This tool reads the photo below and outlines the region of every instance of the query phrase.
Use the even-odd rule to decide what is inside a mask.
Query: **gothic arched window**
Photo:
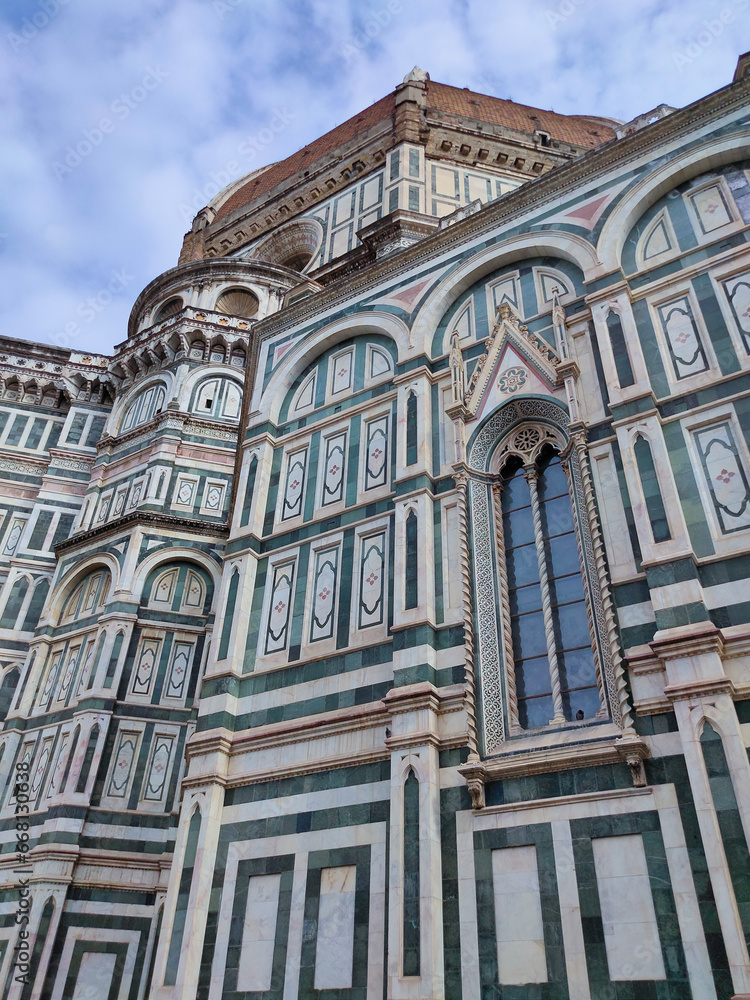
[[[519,456],[511,458],[503,471],[501,505],[508,586],[507,598],[510,617],[518,722],[522,729],[534,729],[553,724],[590,719],[600,712],[601,702],[578,548],[578,543],[567,479],[559,454],[547,449],[533,464],[524,465]]]
[[[121,431],[125,432],[149,421],[164,408],[165,398],[165,389],[163,385],[154,385],[138,395],[128,408],[122,423]]]
[[[107,569],[98,569],[87,574],[81,582],[75,587],[65,604],[60,619],[60,623],[67,623],[99,612],[107,599],[110,582],[110,575]]]
[[[203,615],[207,613],[206,599],[210,592],[210,581],[208,575],[198,567],[194,568],[184,562],[175,562],[151,572],[144,587],[142,603],[151,609],[182,614]]]
[[[569,431],[570,417],[558,401],[524,398],[512,401],[493,413],[471,437],[467,451],[467,524],[464,529],[471,554],[477,678],[481,687],[481,747],[486,756],[508,749],[507,739],[546,729],[606,722],[623,729],[629,719],[613,611],[585,439],[581,430]]]
[[[237,421],[239,417],[241,401],[241,387],[233,379],[219,377],[202,381],[194,393],[190,409],[196,414],[214,419]]]

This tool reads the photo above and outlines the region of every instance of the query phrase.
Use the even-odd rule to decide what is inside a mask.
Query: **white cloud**
[[[433,79],[564,112],[596,114],[628,119],[663,102],[681,106],[729,82],[750,15],[750,0],[632,0],[626,5],[600,0],[389,0],[224,0],[132,0],[118,8],[92,0],[6,2],[0,20],[0,91],[6,136],[0,150],[0,295],[5,306],[2,334],[50,341],[75,324],[70,346],[105,351],[125,338],[128,312],[139,291],[158,274],[176,264],[186,224],[181,206],[203,204],[237,158],[243,172],[287,155],[386,94],[415,63],[429,71]],[[280,109],[286,122],[254,156],[237,154],[242,144],[268,126]],[[122,269],[132,278],[91,318],[85,301],[100,294]],[[54,167],[79,146],[85,153],[69,172]],[[150,89],[143,84],[148,74],[162,79]],[[103,117],[113,128],[101,131]]]

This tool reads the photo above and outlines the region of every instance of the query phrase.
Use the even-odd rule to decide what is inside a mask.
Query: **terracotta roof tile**
[[[509,100],[478,94],[468,90],[430,81],[428,85],[427,98],[428,108],[458,117],[471,117],[491,124],[528,132],[539,129],[548,133],[553,139],[575,145],[593,148],[615,137],[615,131],[603,123],[591,121],[578,116],[569,116],[516,103]]]
[[[237,189],[234,193],[218,210],[217,218],[224,217],[263,194],[304,168],[306,164],[312,164],[356,137],[360,133],[393,116],[395,105],[395,96],[391,93],[352,118],[344,122],[289,157],[274,164],[256,179]]]
[[[428,85],[427,98],[428,109],[456,117],[475,118],[487,123],[530,133],[537,129],[548,132],[553,140],[593,148],[615,137],[613,129],[601,122],[533,108],[510,101],[431,81]],[[362,132],[392,117],[395,110],[395,94],[391,93],[287,158],[272,165],[258,176],[236,190],[217,212],[217,218],[223,218],[268,192],[281,183],[355,138]]]

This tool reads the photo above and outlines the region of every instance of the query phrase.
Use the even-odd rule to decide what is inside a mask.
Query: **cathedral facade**
[[[0,994],[3,1000],[721,1000],[750,996],[750,86],[744,56],[730,85],[681,110],[662,106],[630,123],[554,113],[436,83],[416,67],[390,95],[303,149],[233,183],[197,214],[177,263],[136,298],[125,339],[109,357],[0,338],[0,876]]]

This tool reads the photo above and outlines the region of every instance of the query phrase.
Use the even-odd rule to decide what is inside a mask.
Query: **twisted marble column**
[[[474,646],[471,569],[467,505],[467,488],[469,477],[465,471],[459,471],[454,475],[457,492],[461,555],[462,596],[464,631],[465,680],[465,708],[467,721],[468,743],[470,758],[478,760],[478,737],[476,715],[475,655]]]
[[[550,722],[551,726],[566,722],[563,710],[559,669],[558,665],[550,594],[540,507],[537,486],[537,473],[536,466],[524,466],[524,475],[529,486],[536,549],[542,600],[542,605],[554,715]]]
[[[509,725],[512,733],[521,730],[519,722],[511,619],[508,597],[508,582],[506,556],[501,504],[502,482],[496,482],[492,487],[495,518],[495,529],[499,598],[501,618],[503,658],[505,669]]]

